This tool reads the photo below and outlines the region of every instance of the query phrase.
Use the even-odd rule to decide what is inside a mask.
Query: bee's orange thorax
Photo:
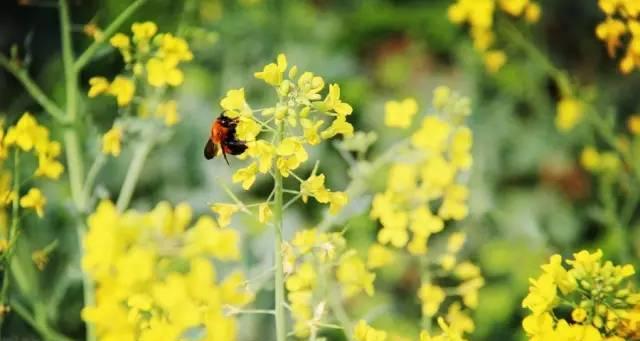
[[[217,119],[212,125],[211,128],[211,141],[217,144],[221,144],[222,141],[224,141],[227,134],[228,129],[223,126],[222,125]]]

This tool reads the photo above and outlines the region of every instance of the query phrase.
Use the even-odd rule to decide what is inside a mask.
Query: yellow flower
[[[108,92],[112,95],[116,97],[117,102],[118,106],[126,106],[132,101],[135,91],[135,83],[131,79],[124,77],[120,76],[116,76],[112,83],[110,84]]]
[[[520,16],[523,12],[528,4],[529,4],[529,0],[499,0],[498,3],[502,10],[513,16]]]
[[[407,128],[410,127],[413,117],[418,111],[418,106],[416,100],[413,98],[407,98],[401,101],[389,101],[385,103],[385,125],[389,127]]]
[[[568,97],[560,100],[557,105],[556,126],[560,131],[565,132],[572,130],[575,125],[580,122],[583,115],[583,104],[579,100],[572,98]]]
[[[36,176],[43,176],[52,179],[57,180],[64,171],[64,167],[61,163],[53,158],[58,154],[52,155],[43,154],[38,156],[38,167],[35,173]]]
[[[297,169],[300,165],[300,164],[308,159],[308,155],[301,142],[298,137],[287,137],[277,147],[275,152],[278,156],[276,164],[279,171],[284,177],[288,177],[291,171]]]
[[[413,145],[419,148],[421,148],[434,153],[442,152],[444,149],[451,130],[450,124],[435,116],[431,115],[423,119],[421,127],[416,133],[414,133],[411,139]]]
[[[16,124],[16,125],[9,128],[3,142],[5,146],[17,145],[21,150],[28,152],[40,145],[46,145],[48,142],[48,138],[49,132],[45,127],[39,126],[35,118],[30,113],[26,112],[21,117]]]
[[[239,121],[236,128],[236,135],[239,140],[244,141],[255,141],[257,135],[261,132],[261,128],[260,124],[256,122],[253,118],[245,117],[244,116],[239,118]]]
[[[572,292],[577,288],[577,284],[575,278],[568,272],[564,268],[561,264],[562,260],[561,256],[556,254],[551,257],[548,264],[542,265],[544,272],[552,276],[555,283],[563,294],[566,295]]]
[[[234,204],[215,203],[210,207],[212,211],[218,215],[218,219],[217,220],[220,226],[224,227],[228,226],[231,222],[232,215],[239,210],[238,206]]]
[[[529,289],[529,293],[523,301],[522,306],[529,309],[537,316],[546,312],[555,307],[557,297],[556,296],[556,286],[552,276],[548,274],[543,274],[537,279],[530,279],[531,286]]]
[[[439,86],[434,89],[432,103],[433,107],[437,110],[443,110],[449,102],[451,95],[451,89],[446,86]]]
[[[271,220],[272,215],[273,215],[271,210],[268,204],[264,203],[259,206],[258,213],[258,218],[259,222],[264,224]]]
[[[240,116],[251,116],[251,111],[248,105],[245,100],[244,88],[240,88],[238,89],[232,89],[227,92],[225,97],[220,101],[220,105],[225,111],[225,115],[231,118],[234,118]]]
[[[301,183],[300,188],[300,194],[301,192],[303,202],[307,203],[309,195],[313,197],[320,203],[325,203],[329,202],[329,191],[325,188],[324,184],[325,178],[324,173],[319,175],[312,175],[306,180]]]
[[[419,289],[418,296],[422,303],[422,314],[429,317],[433,317],[438,311],[440,306],[446,297],[446,294],[442,288],[436,285],[429,283],[423,283]]]
[[[639,135],[640,133],[640,114],[634,114],[629,117],[627,122],[627,126],[630,132],[634,135]]]
[[[528,23],[534,23],[538,22],[541,16],[541,10],[540,6],[536,3],[532,2],[530,2],[527,6],[525,10],[525,18]]]
[[[484,61],[486,70],[490,73],[495,73],[501,69],[506,62],[507,58],[506,54],[500,50],[491,50],[484,53]]]
[[[574,321],[579,323],[584,321],[585,320],[587,316],[587,312],[583,309],[581,308],[577,308],[573,310],[571,314],[572,318]]]
[[[140,23],[134,23],[131,28],[133,33],[134,41],[139,42],[144,42],[149,40],[157,33],[157,28],[156,24],[150,21]]]
[[[256,178],[256,174],[258,170],[258,166],[256,162],[252,162],[249,166],[240,169],[235,172],[232,178],[233,183],[241,182],[243,189],[248,190],[254,183]]]
[[[394,253],[387,248],[377,243],[370,246],[368,250],[367,263],[368,268],[373,269],[383,267],[392,263],[394,259]]]
[[[594,172],[599,171],[601,164],[601,158],[598,152],[593,146],[588,146],[583,149],[581,154],[580,161],[581,165],[587,170]]]
[[[305,262],[296,268],[295,272],[287,278],[286,282],[286,286],[287,290],[292,291],[298,291],[313,288],[316,281],[316,273],[314,269],[314,265],[310,262]]]
[[[121,151],[121,142],[123,134],[122,129],[118,127],[113,127],[107,132],[103,135],[102,140],[102,150],[103,154],[107,155],[111,155],[115,157],[119,156]]]
[[[368,271],[364,262],[353,252],[347,252],[340,261],[336,273],[337,280],[342,284],[344,293],[347,298],[355,295],[362,291],[364,291],[367,295],[372,296],[374,292],[374,288],[373,283],[375,279],[376,275]]]
[[[180,116],[177,110],[177,102],[174,100],[170,100],[165,102],[161,102],[157,107],[156,116],[163,119],[166,126],[170,127],[176,125],[180,120]]]
[[[109,41],[112,46],[119,49],[129,49],[130,45],[130,42],[129,37],[124,34],[120,33],[116,33]]]
[[[385,331],[377,330],[367,324],[365,320],[360,320],[354,328],[353,334],[356,341],[385,341],[387,338],[387,334]]]
[[[267,142],[263,140],[258,140],[248,144],[247,154],[251,157],[257,159],[259,172],[265,174],[271,169],[275,153],[275,149],[272,145]]]
[[[287,68],[287,60],[285,55],[281,53],[277,58],[277,63],[271,63],[265,66],[261,72],[257,72],[253,75],[257,78],[263,80],[267,83],[274,86],[279,86],[283,79],[283,75]]]
[[[304,72],[299,78],[297,82],[299,95],[304,104],[310,105],[310,101],[318,100],[321,98],[318,93],[323,89],[325,84],[323,78],[315,75],[311,72]]]
[[[612,58],[616,53],[616,49],[621,45],[620,40],[621,36],[625,34],[627,30],[625,25],[622,21],[609,17],[603,22],[599,24],[596,28],[596,36],[601,40],[605,41],[607,46],[607,51]]]
[[[34,209],[39,217],[42,218],[44,214],[44,206],[46,205],[47,201],[46,197],[42,193],[39,189],[35,188],[31,188],[28,193],[24,196],[20,198],[20,206],[23,208],[30,208]]]
[[[92,98],[97,96],[108,91],[110,86],[109,82],[108,81],[105,77],[93,77],[89,79],[90,88],[88,94],[88,96]]]
[[[331,125],[325,130],[321,132],[321,138],[326,139],[333,137],[338,134],[340,134],[348,138],[353,136],[354,127],[347,121],[345,116],[338,116],[333,120]]]
[[[326,97],[323,104],[322,109],[325,111],[333,111],[339,116],[346,116],[352,114],[352,107],[348,104],[341,101],[340,96],[340,88],[338,84],[331,84],[329,87],[329,92]]]
[[[344,206],[348,203],[348,199],[349,199],[346,193],[342,192],[330,192],[329,195],[329,201],[330,205],[329,209],[329,213],[334,215],[340,212]]]
[[[311,145],[318,145],[321,141],[320,135],[318,133],[318,129],[322,126],[323,122],[322,120],[315,121],[308,119],[304,118],[300,120],[301,125],[303,128],[303,132],[305,141]]]
[[[165,33],[160,36],[159,37],[160,50],[159,51],[160,56],[165,59],[168,63],[176,65],[181,62],[193,60],[193,55],[189,48],[187,43],[183,38],[176,37],[169,33]]]
[[[168,61],[157,58],[151,58],[146,62],[147,80],[149,84],[155,87],[162,87],[166,85],[175,86],[182,84],[184,76],[181,70],[177,68],[175,64]]]

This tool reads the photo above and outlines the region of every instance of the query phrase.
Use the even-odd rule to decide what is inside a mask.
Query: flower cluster
[[[622,73],[627,74],[640,67],[640,23],[638,20],[640,16],[640,2],[633,0],[599,0],[598,4],[600,8],[606,16],[605,20],[596,27],[595,33],[598,39],[602,40],[606,45],[609,56],[614,57],[619,49],[623,46],[623,41],[628,41],[628,45],[624,56],[620,61],[619,68]]]
[[[406,248],[411,255],[422,256],[427,255],[430,237],[443,231],[447,221],[463,220],[468,214],[467,200],[468,194],[465,179],[472,163],[471,149],[472,143],[472,132],[463,122],[470,113],[469,100],[454,93],[447,87],[437,87],[434,92],[432,104],[434,113],[424,117],[419,126],[410,136],[410,147],[403,153],[398,153],[398,160],[393,163],[389,171],[386,190],[375,195],[372,202],[371,217],[379,220],[381,227],[377,236],[377,243],[369,248],[369,264],[373,267],[384,266],[392,262],[393,252],[383,246],[388,244],[395,248]],[[417,295],[422,304],[422,314],[426,319],[438,318],[442,333],[433,337],[425,330],[421,337],[426,340],[439,339],[454,335],[459,339],[474,329],[474,324],[463,307],[474,309],[478,303],[478,290],[485,283],[478,267],[468,261],[458,262],[458,255],[466,239],[464,232],[450,233],[444,252],[432,255],[433,261],[421,270],[434,274],[424,280]],[[414,99],[409,98],[399,102],[391,101],[385,105],[385,122],[387,126],[408,129],[413,125],[413,118],[419,109]],[[445,304],[447,297],[458,297],[462,300]],[[448,306],[445,316],[438,316],[441,309]]]
[[[193,333],[201,335],[203,340],[236,340],[236,324],[234,318],[225,314],[225,308],[242,307],[253,300],[253,294],[245,289],[246,282],[243,273],[235,271],[224,276],[213,261],[227,262],[239,259],[238,234],[232,229],[218,226],[212,218],[207,216],[200,217],[191,228],[192,210],[187,204],[181,204],[172,209],[168,203],[160,203],[150,212],[128,211],[122,215],[110,201],[102,201],[88,220],[88,232],[84,240],[85,253],[82,260],[83,269],[92,277],[96,284],[96,305],[85,307],[82,314],[84,320],[95,325],[99,339],[105,340],[177,340]]]
[[[0,167],[0,210],[15,200],[19,200],[20,207],[34,210],[40,218],[44,215],[44,207],[47,201],[42,192],[36,187],[30,188],[27,193],[18,199],[20,188],[16,188],[11,185],[12,176],[5,164],[12,160],[14,171],[18,171],[16,162],[26,154],[33,154],[38,161],[38,166],[32,175],[38,178],[59,179],[65,168],[57,159],[61,153],[61,144],[50,139],[48,128],[39,124],[35,118],[29,113],[24,113],[15,125],[10,127],[5,131],[0,123]]]
[[[341,292],[343,297],[348,298],[364,292],[370,296],[374,293],[373,283],[375,279],[375,275],[355,250],[346,248],[346,242],[340,233],[322,233],[313,228],[297,232],[291,243],[284,243],[284,269],[286,276],[286,287],[294,321],[294,332],[297,337],[303,338],[309,336],[312,331],[317,331],[326,317],[325,310],[327,295],[331,295],[327,290],[336,290]],[[328,287],[331,282],[338,283],[336,287]]]
[[[563,266],[563,258],[559,255],[553,255],[548,263],[542,266],[543,273],[536,279],[531,279],[529,293],[521,304],[532,312],[523,322],[523,327],[531,340],[606,340],[611,341],[636,340],[640,335],[640,294],[631,285],[628,280],[635,272],[632,265],[618,266],[609,261],[603,262],[601,250],[592,253],[581,251],[574,254],[574,258],[565,260],[568,267]]]
[[[157,34],[157,26],[154,22],[133,23],[131,28],[132,32],[131,36],[120,33],[115,34],[110,40],[110,44],[119,50],[125,62],[125,72],[117,76],[111,81],[104,77],[93,77],[89,80],[90,88],[87,95],[92,98],[101,95],[109,95],[115,98],[118,106],[122,108],[127,113],[135,112],[141,119],[155,118],[169,128],[180,121],[176,100],[164,99],[163,94],[167,88],[175,87],[182,84],[184,80],[184,75],[179,64],[193,60],[193,55],[188,44],[183,38],[173,36],[170,32]],[[124,130],[120,125],[114,123],[114,127],[103,136],[103,154],[118,156],[120,152],[120,146]],[[138,105],[134,110],[132,104]]]
[[[331,191],[325,187],[325,175],[316,173],[316,168],[306,180],[294,173],[308,158],[307,146],[312,146],[338,135],[350,138],[353,134],[353,127],[346,119],[352,112],[351,106],[341,100],[339,84],[330,84],[328,93],[323,97],[321,93],[325,86],[323,78],[310,72],[302,72],[299,76],[297,66],[289,68],[285,54],[280,54],[275,62],[264,66],[263,70],[255,73],[255,77],[273,87],[278,97],[277,105],[253,111],[245,99],[244,88],[229,90],[220,103],[225,116],[238,120],[236,130],[237,138],[247,144],[248,148],[241,158],[249,158],[250,164],[236,171],[232,179],[234,183],[241,183],[245,190],[250,189],[259,174],[265,174],[277,172],[283,177],[292,176],[300,182],[299,194],[305,203],[310,196],[320,203],[330,204],[330,211],[336,213],[346,204],[348,199],[345,193]],[[259,111],[260,117],[253,114]]]
[[[586,146],[583,150],[580,157],[580,164],[587,170],[596,174],[611,174],[620,169],[621,161],[618,154],[612,151],[599,151],[595,148],[591,146]]]
[[[472,37],[475,49],[483,54],[485,65],[489,72],[496,72],[503,66],[507,59],[506,55],[502,50],[494,48],[495,39],[495,35],[493,31],[494,17],[499,10],[513,17],[524,17],[527,22],[532,23],[536,22],[540,19],[541,11],[540,7],[536,2],[529,0],[457,0],[454,4],[450,5],[448,11],[448,16],[450,21],[460,25],[465,24],[469,24],[471,37]]]

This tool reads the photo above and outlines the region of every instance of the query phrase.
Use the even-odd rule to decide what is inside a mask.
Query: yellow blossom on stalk
[[[349,104],[342,102],[341,97],[341,92],[339,84],[331,84],[329,87],[329,92],[322,104],[322,110],[327,111],[334,111],[339,116],[337,117],[350,115],[352,112],[352,108]]]
[[[258,168],[258,164],[254,162],[249,165],[248,167],[242,168],[235,172],[231,180],[235,183],[241,182],[244,189],[247,190],[252,186],[255,181]]]
[[[110,85],[108,81],[105,77],[93,77],[89,79],[90,88],[88,94],[88,96],[92,98],[104,93],[108,91],[110,86]]]
[[[44,214],[44,207],[47,203],[47,199],[39,189],[35,188],[31,188],[27,194],[20,198],[20,206],[23,208],[29,208],[34,209],[39,217],[42,218]]]
[[[261,127],[259,123],[252,119],[247,117],[240,117],[236,129],[236,135],[239,140],[247,142],[254,141],[259,133],[261,132]]]
[[[182,84],[184,77],[183,72],[179,69],[178,69],[174,63],[166,60],[162,60],[158,58],[151,58],[146,64],[147,80],[149,84],[155,87],[162,87],[166,85],[175,86]]]
[[[634,114],[629,117],[627,121],[627,126],[630,132],[634,135],[639,135],[640,133],[640,114]]]
[[[484,57],[484,62],[486,70],[490,73],[495,73],[500,70],[505,63],[506,63],[507,57],[504,51],[498,50],[493,50],[485,52]]]
[[[58,161],[55,158],[59,156],[61,152],[61,147],[60,143],[56,141],[53,141],[46,144],[42,144],[36,147],[38,155],[38,167],[35,172],[35,176],[41,176],[56,180],[58,179],[64,170],[64,166]]]
[[[96,303],[83,308],[82,319],[95,325],[98,338],[105,340],[119,340],[126,336],[131,339],[150,340],[176,339],[188,332],[198,329],[207,340],[235,340],[237,328],[235,318],[225,313],[226,307],[240,308],[253,300],[253,295],[244,288],[245,276],[237,271],[216,282],[219,275],[210,256],[224,262],[238,256],[237,233],[231,229],[219,229],[209,217],[200,218],[193,227],[177,234],[169,233],[163,221],[153,217],[161,211],[174,216],[183,215],[164,205],[151,212],[135,212],[119,213],[111,202],[103,201],[89,218],[87,234],[84,241],[87,248],[82,260],[82,267],[94,278],[96,285]]]
[[[130,40],[128,36],[122,33],[116,33],[109,41],[112,46],[119,49],[129,49],[130,47]]]
[[[584,112],[584,108],[582,102],[574,98],[569,97],[565,97],[557,103],[557,112],[555,122],[558,129],[562,132],[567,132],[573,129],[581,120]]]
[[[640,66],[640,22],[638,22],[638,18],[640,11],[640,5],[634,0],[598,0],[599,8],[605,13],[605,19],[595,27],[595,34],[597,38],[605,43],[608,52],[611,58],[616,56],[618,49],[624,48],[622,41],[627,42],[626,51],[619,63],[619,69],[624,74],[628,74]]]
[[[175,65],[181,62],[190,61],[193,59],[193,55],[186,41],[180,37],[176,37],[169,33],[164,33],[166,34],[159,35],[159,54],[167,63]]]
[[[314,121],[302,118],[300,122],[303,128],[305,141],[311,145],[316,145],[321,142],[321,138],[317,130],[322,126],[323,122],[322,120]]]
[[[288,177],[291,171],[297,169],[300,165],[300,164],[308,159],[308,154],[304,148],[301,139],[294,137],[287,137],[276,148],[276,154],[278,157],[276,163],[278,170],[284,177]]]
[[[271,218],[273,214],[268,204],[264,203],[266,204],[261,204],[259,207],[258,214],[258,218],[259,222],[264,224],[271,220]]]
[[[346,297],[351,297],[363,291],[368,295],[372,296],[374,292],[374,288],[373,283],[375,279],[376,275],[368,271],[364,262],[364,261],[353,252],[348,252],[342,258],[339,263],[336,273],[336,277],[339,283],[341,283],[343,288],[343,292]]]
[[[275,148],[269,143],[263,140],[259,140],[248,144],[247,154],[251,157],[257,159],[259,172],[265,174],[271,169],[275,152]]]
[[[300,192],[304,203],[308,202],[308,197],[311,196],[315,198],[318,202],[323,203],[327,203],[329,200],[329,192],[324,186],[325,177],[323,173],[319,175],[314,175],[310,176],[307,180],[303,181],[300,186]]]
[[[116,97],[117,102],[118,106],[126,106],[132,101],[135,91],[135,83],[131,79],[124,77],[120,76],[116,76],[112,82],[109,87],[108,93]]]
[[[349,198],[347,194],[344,192],[330,192],[329,197],[329,205],[330,203],[329,212],[331,214],[335,214],[339,213],[342,209],[348,202]]]
[[[134,41],[139,42],[149,41],[157,32],[157,25],[150,21],[146,21],[148,22],[136,23],[132,24],[131,30],[133,33]]]
[[[102,140],[102,150],[103,154],[107,155],[111,155],[115,157],[119,156],[121,151],[121,143],[123,132],[120,127],[113,127],[107,132],[103,135]]]
[[[558,255],[551,256],[549,263],[542,266],[544,273],[537,279],[532,279],[529,295],[523,300],[523,307],[530,309],[532,313],[523,320],[523,328],[531,340],[625,340],[638,331],[629,328],[630,324],[635,324],[639,319],[634,317],[640,297],[634,288],[625,283],[636,273],[632,265],[618,266],[609,261],[602,262],[603,253],[599,250],[593,253],[584,250],[574,254],[574,258],[565,261],[569,268],[562,265],[562,257]],[[562,306],[571,307],[571,320],[561,318],[554,310]]]
[[[221,227],[225,227],[230,225],[233,214],[239,210],[239,206],[232,204],[216,203],[211,206],[211,210],[218,215],[218,220],[217,218],[218,223]]]
[[[244,88],[240,88],[238,89],[232,89],[227,92],[225,97],[220,101],[220,105],[225,111],[225,116],[232,118],[240,116],[247,116],[251,114],[251,110],[245,100]]]
[[[416,100],[413,98],[407,98],[401,101],[389,101],[385,103],[385,125],[389,127],[407,128],[411,125],[413,117],[418,111],[418,106]]]
[[[438,310],[441,303],[445,300],[446,296],[445,292],[441,287],[427,283],[423,283],[418,292],[418,296],[422,303],[422,311],[423,315],[430,317],[434,316]]]
[[[353,334],[356,341],[383,341],[387,340],[387,333],[384,331],[375,329],[367,324],[365,320],[360,320],[354,328]]]
[[[177,110],[177,102],[174,100],[168,100],[170,101],[163,102],[159,104],[156,110],[156,116],[163,119],[166,126],[170,127],[176,124],[180,121],[180,116]]]
[[[47,143],[49,133],[47,128],[38,125],[38,121],[28,112],[23,114],[16,124],[8,129],[5,137],[3,143],[6,146],[16,145],[25,152],[29,152],[35,147],[40,144]]]
[[[267,83],[274,86],[279,86],[283,79],[283,75],[287,67],[287,57],[283,54],[279,54],[277,57],[277,63],[270,63],[264,67],[263,71],[254,73],[254,75],[256,78],[264,80]]]
[[[367,260],[367,266],[372,269],[383,267],[392,263],[394,258],[393,252],[384,246],[376,243],[369,247],[368,251]]]

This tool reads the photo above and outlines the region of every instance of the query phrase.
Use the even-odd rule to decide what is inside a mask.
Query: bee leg
[[[221,148],[223,156],[228,166],[230,166],[230,164],[227,157],[226,153],[225,148]]]

